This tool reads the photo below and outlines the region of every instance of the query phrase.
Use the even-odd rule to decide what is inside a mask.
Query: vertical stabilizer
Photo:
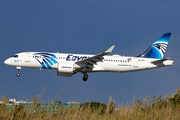
[[[161,35],[148,49],[142,54],[136,57],[152,58],[162,59],[165,53],[165,51],[167,47],[171,34],[172,33],[165,33]]]

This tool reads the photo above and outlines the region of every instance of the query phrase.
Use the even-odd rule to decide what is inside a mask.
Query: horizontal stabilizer
[[[158,63],[161,63],[167,60],[170,60],[172,58],[165,58],[163,59],[158,60],[150,62],[156,64]]]

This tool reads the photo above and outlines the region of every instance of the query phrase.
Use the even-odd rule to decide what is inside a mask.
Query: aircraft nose
[[[5,63],[3,64],[10,65],[10,63],[11,63],[9,59],[7,59],[3,62]]]

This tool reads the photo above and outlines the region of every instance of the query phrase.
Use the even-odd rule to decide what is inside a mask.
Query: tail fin
[[[171,34],[172,33],[165,33],[161,35],[148,49],[142,54],[136,57],[152,58],[162,59],[165,53],[165,51],[167,47]]]

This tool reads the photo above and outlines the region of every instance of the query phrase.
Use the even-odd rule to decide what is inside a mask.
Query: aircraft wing
[[[150,62],[156,64],[161,63],[167,60],[170,60],[172,58],[166,58],[162,59]]]
[[[104,58],[102,57],[110,53],[111,53],[111,52],[115,46],[116,45],[114,45],[109,48],[109,49],[102,53],[91,57],[77,62],[74,62],[82,67],[86,67],[93,68],[93,65],[97,63],[95,62],[98,62],[102,60]]]

